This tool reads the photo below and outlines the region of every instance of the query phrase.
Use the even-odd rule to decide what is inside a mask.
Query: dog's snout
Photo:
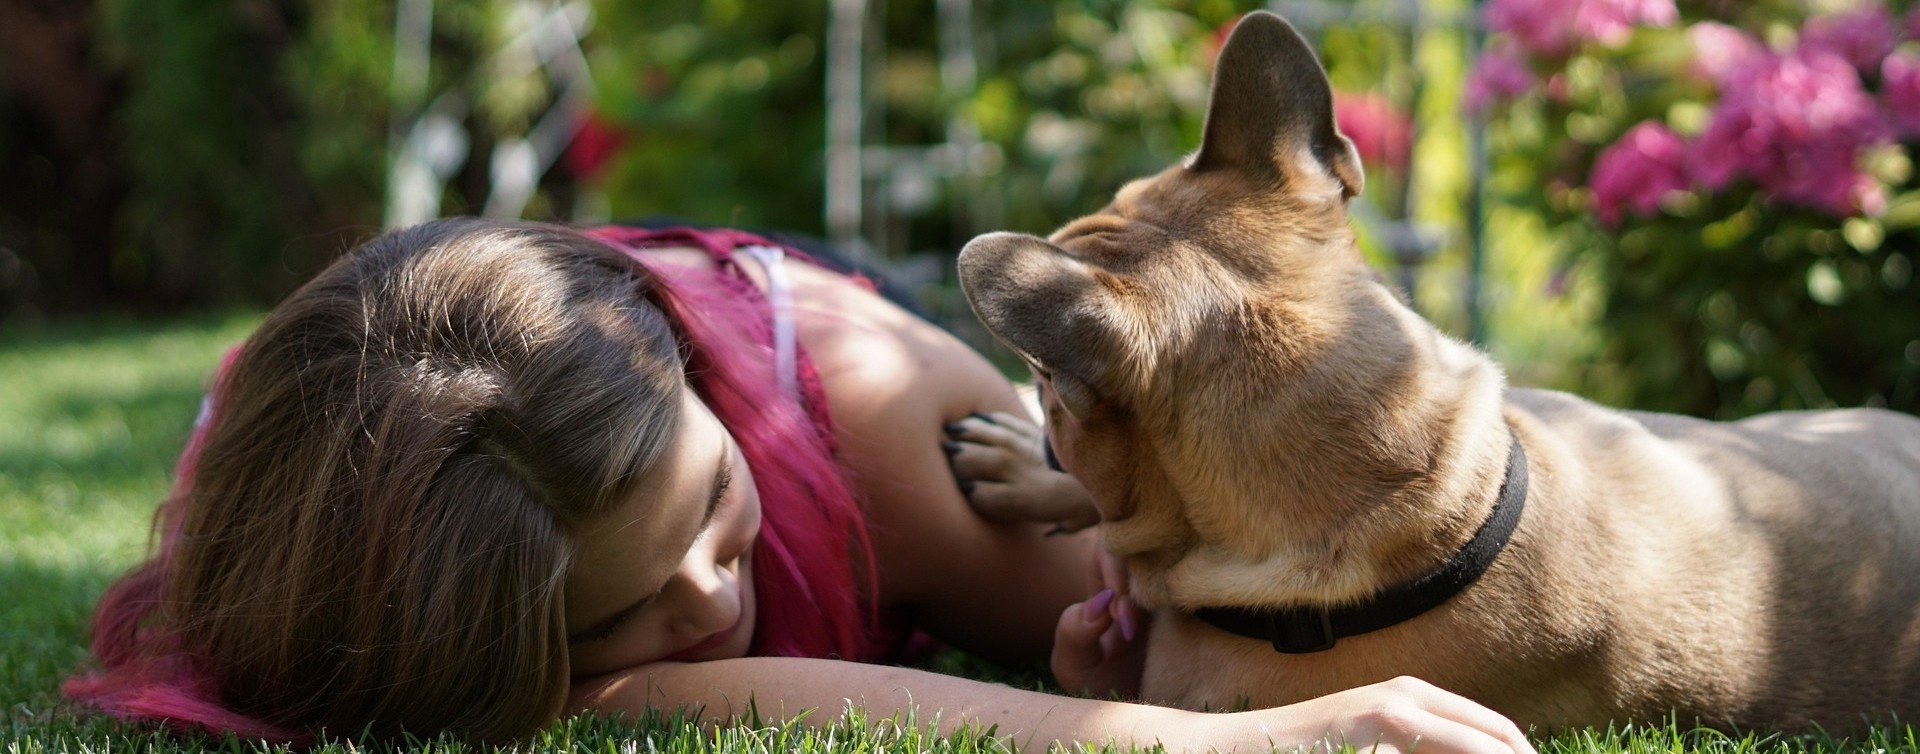
[[[1012,232],[993,232],[976,237],[963,247],[957,261],[959,275],[964,286],[970,276],[974,276],[1004,267],[1009,255],[1020,251],[1022,247],[1033,245],[1046,246],[1045,240],[1032,235]]]

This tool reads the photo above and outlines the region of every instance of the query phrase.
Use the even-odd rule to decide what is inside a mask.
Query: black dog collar
[[[1528,489],[1528,465],[1524,451],[1516,436],[1512,442],[1505,475],[1492,511],[1472,539],[1439,568],[1413,580],[1389,587],[1360,603],[1341,607],[1303,606],[1278,609],[1202,608],[1192,611],[1192,615],[1220,629],[1246,637],[1269,641],[1277,652],[1295,655],[1330,650],[1338,639],[1387,628],[1416,617],[1440,605],[1473,584],[1489,568],[1509,540],[1520,519]]]

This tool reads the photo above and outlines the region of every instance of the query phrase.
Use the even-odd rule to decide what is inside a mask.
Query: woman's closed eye
[[[659,594],[657,592],[613,615],[588,631],[570,636],[568,640],[570,644],[589,644],[610,638],[627,619],[651,602]]]
[[[661,589],[649,595],[583,631],[569,636],[568,642],[575,645],[588,644],[604,640],[614,635],[625,622],[659,596]],[[702,535],[711,527],[714,517],[727,497],[726,493],[732,488],[733,476],[732,453],[724,454],[705,507],[698,531]]]

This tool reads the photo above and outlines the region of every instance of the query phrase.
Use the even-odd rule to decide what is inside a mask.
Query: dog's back
[[[1641,677],[1639,688],[1682,687],[1705,702],[1692,711],[1710,722],[1797,726],[1813,721],[1834,730],[1857,726],[1865,715],[1920,707],[1920,418],[1875,409],[1781,412],[1723,424],[1675,415],[1614,411],[1559,393],[1515,390],[1508,400],[1541,424],[1541,444],[1553,443],[1567,453],[1565,473],[1581,475],[1587,528],[1611,546],[1591,587],[1611,594],[1615,651],[1631,649],[1622,670]],[[1569,515],[1559,498],[1542,516]],[[1682,688],[1650,695],[1669,698]]]

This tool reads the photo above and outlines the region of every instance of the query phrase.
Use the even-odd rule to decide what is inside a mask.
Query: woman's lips
[[[661,659],[667,661],[684,662],[711,659],[702,656],[715,650],[723,647],[734,637],[743,622],[737,618],[735,624],[712,634],[698,643],[678,651]]]

